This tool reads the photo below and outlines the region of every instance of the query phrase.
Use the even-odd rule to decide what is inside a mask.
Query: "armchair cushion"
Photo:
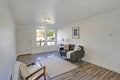
[[[42,69],[40,70],[34,74],[29,77],[28,80],[35,80],[41,75],[39,74],[43,74],[44,70]]]
[[[25,80],[26,77],[30,74],[27,66],[23,63],[21,63],[19,67],[21,76],[21,78]]]
[[[44,80],[46,79],[46,74],[45,76],[46,71],[45,73],[45,67],[40,67],[36,65],[32,65],[28,67],[23,63],[21,61],[20,67],[19,65],[20,75],[22,77],[19,77],[23,80],[35,80],[39,78],[39,77],[43,75],[44,76]]]
[[[28,69],[30,73],[32,73],[40,69],[40,67],[36,65],[31,65],[33,66],[29,66]]]

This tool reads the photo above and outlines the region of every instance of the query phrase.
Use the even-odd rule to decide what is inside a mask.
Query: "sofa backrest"
[[[69,50],[72,51],[74,50],[75,45],[71,44],[69,44]]]
[[[78,46],[82,49],[80,50],[84,50],[84,47],[82,46]]]

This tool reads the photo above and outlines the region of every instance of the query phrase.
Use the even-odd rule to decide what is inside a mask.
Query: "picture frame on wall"
[[[79,26],[76,26],[72,28],[72,38],[75,39],[79,39],[80,38],[79,33]]]

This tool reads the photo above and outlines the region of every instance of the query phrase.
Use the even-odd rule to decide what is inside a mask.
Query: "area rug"
[[[50,58],[37,61],[41,64],[39,65],[46,66],[46,70],[48,75],[51,79],[61,74],[65,73],[74,69],[78,67],[77,66],[71,63],[61,59],[57,57],[54,57]]]

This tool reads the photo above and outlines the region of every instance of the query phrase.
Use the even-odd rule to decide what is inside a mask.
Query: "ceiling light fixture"
[[[50,22],[51,20],[52,19],[48,16],[47,15],[44,19],[45,22]]]

